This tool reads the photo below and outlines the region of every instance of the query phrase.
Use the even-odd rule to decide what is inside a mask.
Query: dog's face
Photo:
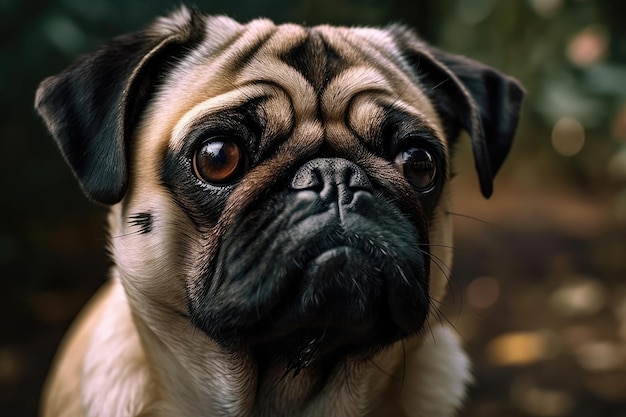
[[[41,84],[36,104],[87,195],[100,203],[115,204],[111,219],[111,249],[137,321],[148,322],[158,335],[164,311],[177,312],[224,349],[248,353],[266,366],[279,363],[296,373],[313,362],[328,364],[348,355],[361,358],[422,330],[436,299],[444,295],[450,261],[450,230],[448,207],[451,149],[460,130],[469,131],[483,194],[490,195],[492,179],[510,148],[522,94],[518,83],[487,67],[428,47],[403,28],[363,29],[277,25],[262,19],[243,26],[225,17],[205,17],[185,9],[141,32],[123,37]]]

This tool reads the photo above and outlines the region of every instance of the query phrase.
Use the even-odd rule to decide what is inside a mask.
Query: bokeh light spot
[[[617,183],[626,183],[626,147],[615,154],[609,159],[607,166],[607,171],[608,177],[612,180]]]
[[[593,25],[584,29],[574,36],[567,46],[567,55],[570,61],[575,64],[582,67],[587,67],[596,64],[605,58],[608,52],[609,42],[609,37],[605,28],[599,25]]]
[[[588,316],[598,313],[607,304],[607,296],[605,287],[600,282],[590,279],[582,279],[578,282],[565,285],[557,289],[550,297],[550,305],[556,312],[565,317]]]
[[[532,332],[510,332],[497,337],[490,342],[487,346],[487,356],[492,363],[499,366],[519,366],[528,365],[543,360],[555,357],[561,349],[561,343],[559,338],[551,331],[538,331]]]
[[[468,286],[466,292],[466,296],[469,303],[474,307],[484,309],[491,307],[498,300],[500,293],[500,283],[495,278],[489,277],[481,277],[472,281]]]
[[[554,149],[560,154],[564,156],[573,156],[579,153],[583,148],[585,140],[585,131],[583,126],[577,119],[570,117],[563,117],[556,122],[553,128],[551,138]]]
[[[540,16],[546,18],[551,17],[557,14],[563,6],[564,0],[530,0],[530,5],[535,12]]]
[[[607,371],[619,368],[624,365],[625,353],[623,346],[607,341],[594,341],[583,345],[577,349],[576,354],[579,363],[582,368],[588,371]]]

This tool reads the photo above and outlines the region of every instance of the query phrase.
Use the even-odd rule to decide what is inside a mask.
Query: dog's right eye
[[[203,181],[212,184],[223,185],[231,183],[237,179],[242,175],[245,168],[246,159],[245,154],[235,140],[227,137],[214,137],[201,145],[195,153],[193,159],[193,167],[195,175]]]

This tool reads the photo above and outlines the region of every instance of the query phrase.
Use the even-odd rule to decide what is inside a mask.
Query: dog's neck
[[[96,333],[110,330],[129,333],[124,340],[136,344],[127,372],[121,381],[119,375],[111,376],[111,381],[101,381],[112,387],[110,391],[86,388],[84,403],[97,407],[110,402],[102,396],[113,390],[121,391],[124,386],[144,387],[145,393],[126,396],[127,405],[115,400],[118,408],[141,410],[141,415],[158,416],[311,416],[315,415],[354,416],[396,415],[400,416],[449,415],[462,401],[464,386],[469,378],[468,362],[456,339],[449,330],[435,324],[432,333],[433,340],[422,340],[418,337],[391,346],[369,360],[353,364],[348,360],[338,365],[330,374],[320,375],[314,366],[303,370],[295,377],[279,367],[260,372],[253,358],[245,354],[227,353],[176,313],[145,300],[143,306],[153,309],[148,320],[134,320],[136,334],[121,324],[130,322],[128,315],[134,315],[119,281],[114,281],[114,296],[110,299],[111,314],[105,317]],[[103,364],[89,362],[89,356],[84,367],[94,373]],[[98,341],[99,349],[108,348],[101,345],[121,339],[103,337]],[[110,409],[96,411],[89,409],[87,415],[106,415]],[[420,369],[420,374],[404,373],[412,369]],[[111,345],[110,350],[114,355],[118,349]],[[143,398],[143,404],[135,404],[138,398]],[[445,394],[437,388],[446,386]]]
[[[404,358],[403,345],[399,344],[378,355],[370,361],[352,363],[348,360],[342,361],[330,370],[322,370],[313,364],[296,374],[286,372],[285,363],[276,364],[261,370],[252,354],[227,352],[201,332],[193,327],[182,317],[155,318],[160,326],[153,326],[144,317],[141,321],[137,321],[137,327],[147,355],[153,365],[157,382],[169,397],[161,399],[169,411],[163,415],[208,416],[304,416],[311,415],[368,416],[388,390],[399,394],[402,388],[402,366]],[[404,350],[413,351],[418,345],[417,340],[405,342]],[[169,323],[170,328],[164,328],[162,323]],[[158,314],[168,314],[164,311]]]

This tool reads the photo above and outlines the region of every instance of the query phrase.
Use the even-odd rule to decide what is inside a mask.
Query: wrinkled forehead
[[[227,18],[217,17],[208,20],[206,37],[171,73],[161,92],[158,107],[168,112],[159,111],[160,122],[180,127],[208,113],[224,111],[258,99],[273,96],[284,103],[276,108],[289,108],[292,123],[330,124],[350,118],[370,119],[383,106],[391,106],[437,125],[435,113],[414,74],[406,64],[392,36],[384,30],[379,29],[320,26],[309,28],[291,24],[277,25],[262,19],[241,25]]]

